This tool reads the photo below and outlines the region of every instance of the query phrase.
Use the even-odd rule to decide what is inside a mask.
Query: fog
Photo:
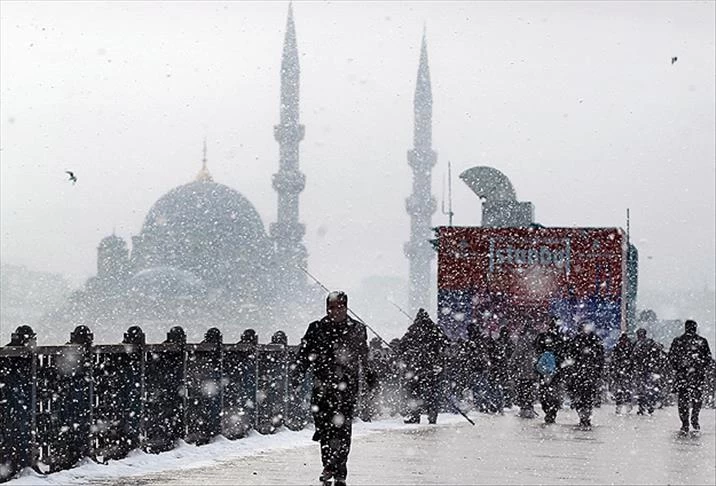
[[[300,168],[308,180],[299,202],[311,272],[332,288],[355,289],[371,275],[407,279],[408,265],[402,246],[410,237],[405,202],[413,183],[405,152],[412,147],[414,93],[421,38],[426,31],[433,93],[433,146],[439,161],[433,172],[433,194],[440,202],[448,161],[452,162],[454,224],[479,225],[481,204],[456,175],[474,165],[492,165],[512,179],[519,200],[534,202],[536,221],[547,226],[626,226],[626,208],[631,208],[631,239],[640,249],[640,292],[648,305],[664,304],[653,295],[696,289],[713,302],[716,267],[716,163],[715,6],[714,2],[504,3],[433,2],[297,2],[293,4],[301,68],[301,121],[307,132],[300,146]],[[131,242],[155,200],[173,188],[193,180],[201,166],[202,144],[206,137],[208,167],[215,181],[237,189],[255,205],[266,227],[276,220],[277,196],[270,183],[280,158],[272,130],[279,117],[280,64],[287,9],[286,2],[216,2],[2,3],[0,14],[0,247],[2,262],[68,275],[76,286],[95,273],[98,241],[113,232]],[[448,224],[439,207],[432,225]],[[79,180],[73,186],[64,171],[72,170]]]

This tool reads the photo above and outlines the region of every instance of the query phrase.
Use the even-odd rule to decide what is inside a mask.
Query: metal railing
[[[282,425],[294,430],[301,430],[310,421],[310,382],[303,383],[297,390],[289,385],[288,367],[298,349],[294,345],[249,343],[223,344],[219,330],[198,344],[186,343],[182,328],[173,328],[164,344],[146,344],[143,331],[135,326],[128,330],[121,345],[93,345],[91,332],[73,332],[69,344],[58,346],[35,346],[32,338],[0,348],[0,482],[8,480],[27,466],[45,474],[71,468],[87,456],[99,462],[123,458],[136,447],[151,453],[171,450],[180,439],[202,445],[221,433],[231,440],[243,437],[252,429],[264,434],[271,433]]]

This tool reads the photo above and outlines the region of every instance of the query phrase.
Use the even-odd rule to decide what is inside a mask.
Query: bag
[[[535,366],[537,372],[541,375],[546,377],[550,377],[556,374],[557,370],[556,358],[553,352],[549,351],[544,351],[540,356]]]

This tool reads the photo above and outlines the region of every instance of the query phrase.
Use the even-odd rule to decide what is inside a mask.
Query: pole
[[[389,303],[390,303],[394,306],[403,314],[409,319],[412,321],[413,319],[408,313],[395,303],[389,299],[387,299]]]
[[[448,160],[448,208],[446,212],[445,207],[445,188],[444,173],[443,176],[443,183],[441,203],[441,214],[448,215],[449,221],[449,226],[453,226],[453,220],[452,201],[451,178],[451,164]]]
[[[448,161],[448,208],[449,222],[449,226],[453,226],[453,218],[454,214],[452,208],[452,201],[451,178],[451,163],[452,162]]]
[[[392,348],[386,340],[381,336],[368,324],[361,318],[348,306],[348,311],[353,315],[351,316],[364,325],[390,349],[392,350]],[[295,265],[300,269],[322,288],[326,292],[330,293],[330,290],[324,285],[306,269],[299,265]]]
[[[473,420],[472,420],[455,404],[450,400],[450,396],[448,395],[447,403],[456,411],[465,418],[468,422],[474,426],[476,425]]]

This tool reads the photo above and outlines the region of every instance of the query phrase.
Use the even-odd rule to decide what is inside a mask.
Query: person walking
[[[359,394],[359,380],[367,367],[368,351],[366,327],[348,316],[348,296],[342,291],[329,292],[326,301],[326,316],[310,324],[300,344],[296,361],[291,372],[294,383],[298,382],[308,369],[312,369],[314,380],[311,403],[315,427],[313,440],[319,442],[323,467],[319,480],[328,485],[333,478],[335,486],[344,486],[347,478],[347,461],[351,445],[352,421]]]
[[[637,338],[632,351],[632,359],[637,400],[638,409],[637,414],[640,415],[647,413],[651,415],[654,411],[656,394],[655,376],[659,359],[659,351],[657,345],[652,339],[647,337],[647,332],[645,328],[641,328],[636,331]]]
[[[447,345],[447,339],[442,331],[430,318],[427,312],[421,308],[418,312],[413,324],[409,327],[405,335],[401,340],[400,355],[406,365],[405,374],[405,384],[408,397],[408,407],[405,423],[419,423],[421,411],[427,412],[429,424],[435,424],[438,416],[441,374],[444,367],[444,352]]]
[[[535,368],[539,375],[538,390],[540,403],[545,415],[544,420],[547,425],[555,422],[558,411],[561,407],[562,399],[562,388],[563,372],[561,368],[564,358],[565,339],[559,329],[556,317],[551,317],[546,331],[539,334],[535,341],[535,349],[537,357]]]
[[[611,353],[609,365],[609,383],[611,391],[615,401],[615,414],[620,415],[625,405],[628,412],[631,408],[632,384],[632,359],[631,359],[633,344],[626,333],[622,333],[619,338],[616,345]]]
[[[493,392],[494,406],[499,414],[504,414],[504,407],[512,407],[512,377],[510,371],[513,357],[514,347],[508,326],[502,326],[499,331],[499,336],[494,342],[494,350],[492,360],[492,366],[490,370],[491,380],[493,384]]]
[[[597,396],[604,366],[604,348],[602,340],[594,331],[594,323],[586,321],[581,324],[581,332],[572,339],[569,345],[570,350],[568,354],[572,365],[574,405],[580,420],[579,426],[586,429],[591,428],[591,415]]]
[[[685,333],[673,340],[668,355],[675,374],[674,391],[677,395],[677,403],[679,416],[682,425],[680,432],[684,434],[689,432],[689,421],[694,431],[700,431],[699,416],[702,403],[702,399],[706,370],[712,359],[710,348],[707,340],[697,334],[697,323],[693,320],[687,320],[684,325]]]
[[[538,376],[535,370],[537,359],[534,343],[536,337],[531,323],[525,322],[516,341],[513,354],[514,358],[512,362],[512,373],[515,383],[516,396],[515,401],[519,408],[518,415],[523,418],[535,418],[537,413],[534,409],[534,403],[536,399],[536,385]]]

